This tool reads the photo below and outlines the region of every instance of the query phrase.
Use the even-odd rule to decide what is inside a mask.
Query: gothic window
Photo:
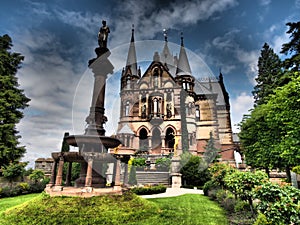
[[[199,105],[196,105],[195,114],[196,120],[199,121],[200,121],[200,112]]]
[[[153,78],[153,83],[154,87],[158,87],[158,81],[159,73],[158,68],[156,68],[154,69]]]
[[[171,93],[167,93],[167,99],[165,99],[169,102],[172,101],[172,94]]]
[[[190,85],[187,81],[186,86],[186,90],[190,90]]]
[[[148,150],[148,134],[145,128],[142,128],[139,133],[139,149],[143,151]]]
[[[126,146],[129,147],[130,147],[130,136],[128,135],[126,139]]]
[[[129,116],[129,101],[126,101],[125,108],[125,116]]]
[[[173,149],[174,147],[175,141],[174,137],[175,137],[174,131],[173,129],[169,127],[166,131],[165,141],[165,145],[168,149],[169,148]]]
[[[126,78],[126,86],[129,90],[130,86],[130,75],[128,74]]]
[[[156,98],[154,98],[153,103],[153,113],[156,114],[158,113],[158,99]]]
[[[186,88],[186,83],[187,82],[183,81],[182,86],[184,90],[188,90],[186,89],[187,87]]]

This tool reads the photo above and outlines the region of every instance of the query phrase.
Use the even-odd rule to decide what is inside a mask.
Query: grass
[[[40,195],[39,193],[34,193],[36,194],[31,194],[23,195],[15,197],[0,198],[0,213],[4,212],[7,209],[13,207],[17,205],[19,205]]]
[[[169,198],[163,198],[147,200],[130,193],[120,196],[105,196],[89,198],[69,197],[53,197],[43,194],[36,196],[28,196],[31,200],[18,205],[3,211],[4,207],[2,207],[2,212],[0,216],[0,224],[4,225],[41,224],[106,224],[151,225],[164,224],[162,225],[175,224],[198,225],[227,225],[228,223],[224,212],[216,203],[201,195],[194,195],[190,194]]]

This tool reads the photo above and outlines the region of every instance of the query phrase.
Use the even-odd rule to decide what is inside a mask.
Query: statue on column
[[[102,48],[107,48],[107,46],[108,34],[110,33],[110,29],[109,28],[106,24],[106,22],[104,19],[102,22],[102,26],[99,31],[98,34],[98,43],[101,49]]]

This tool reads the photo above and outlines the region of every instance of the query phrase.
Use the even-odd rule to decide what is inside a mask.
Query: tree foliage
[[[191,155],[187,163],[184,164],[180,171],[183,180],[185,185],[202,186],[203,186],[205,182],[209,180],[210,176],[207,168],[207,164],[203,161],[201,157],[197,156]]]
[[[23,91],[19,87],[18,81],[16,75],[21,63],[25,59],[22,55],[18,53],[10,52],[12,45],[12,40],[8,35],[0,36],[0,105],[0,166],[8,165],[12,161],[16,161],[20,159],[26,151],[24,147],[19,145],[18,139],[21,138],[16,129],[16,124],[19,123],[20,119],[23,118],[23,114],[22,110],[28,106],[30,99],[26,97]]]
[[[281,66],[282,63],[277,54],[274,53],[273,49],[269,47],[269,46],[266,42],[261,50],[261,54],[258,60],[258,75],[256,79],[255,79],[257,83],[252,93],[254,97],[255,102],[256,106],[267,102],[268,96],[274,92],[272,91],[280,85],[282,73]]]
[[[283,44],[282,48],[281,53],[288,55],[290,55],[290,57],[285,60],[284,63],[286,69],[291,69],[294,71],[299,71],[300,67],[300,21],[296,22],[289,22],[285,25],[289,26],[287,33],[290,34],[290,38],[291,38],[290,42]]]
[[[212,132],[210,132],[210,137],[208,141],[206,146],[205,147],[205,151],[203,157],[203,158],[207,164],[218,161],[216,160],[221,157],[219,153],[221,150],[215,147],[215,140],[213,136]]]
[[[25,168],[28,163],[26,162],[21,162],[15,163],[16,162],[12,163],[7,164],[9,165],[3,166],[1,167],[3,176],[11,182],[16,178],[20,176],[22,176],[25,171]]]
[[[43,171],[41,170],[36,169],[38,170],[33,170],[32,172],[29,176],[30,180],[34,181],[34,183],[37,183],[45,178],[45,175]]]

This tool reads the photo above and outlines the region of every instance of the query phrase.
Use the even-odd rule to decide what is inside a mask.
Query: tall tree
[[[257,83],[252,93],[254,97],[255,102],[255,105],[258,105],[266,103],[269,97],[273,92],[273,90],[279,86],[280,86],[281,78],[282,74],[281,65],[282,64],[277,54],[276,55],[271,47],[266,43],[265,43],[261,51],[261,54],[258,60],[258,75],[256,79],[255,79]]]
[[[291,39],[290,42],[283,44],[281,52],[282,53],[290,56],[289,58],[285,59],[284,64],[284,65],[286,69],[290,69],[294,71],[299,71],[300,69],[300,21],[296,22],[290,22],[286,24],[289,28],[287,32],[290,36]]]
[[[291,77],[291,81],[287,84],[282,87],[277,89],[274,95],[273,95],[265,106],[266,117],[269,128],[270,126],[273,130],[273,133],[277,132],[277,136],[276,138],[280,142],[274,146],[274,151],[278,153],[285,163],[286,171],[289,179],[290,177],[289,171],[292,167],[300,165],[300,130],[299,126],[300,122],[300,79],[299,72],[294,72],[290,71],[289,77]]]
[[[204,161],[208,164],[218,161],[216,160],[221,157],[219,153],[221,152],[221,150],[215,147],[215,140],[211,131],[210,133],[210,137],[205,147],[204,146],[205,150],[203,157]]]
[[[23,118],[23,114],[22,110],[28,106],[30,99],[25,96],[24,91],[19,88],[18,80],[16,74],[24,58],[20,53],[15,53],[10,51],[12,44],[12,40],[8,35],[4,35],[0,37],[0,167],[7,165],[11,162],[19,160],[23,155],[26,151],[24,146],[19,146],[19,142],[18,140],[20,137],[16,128],[16,124]]]

